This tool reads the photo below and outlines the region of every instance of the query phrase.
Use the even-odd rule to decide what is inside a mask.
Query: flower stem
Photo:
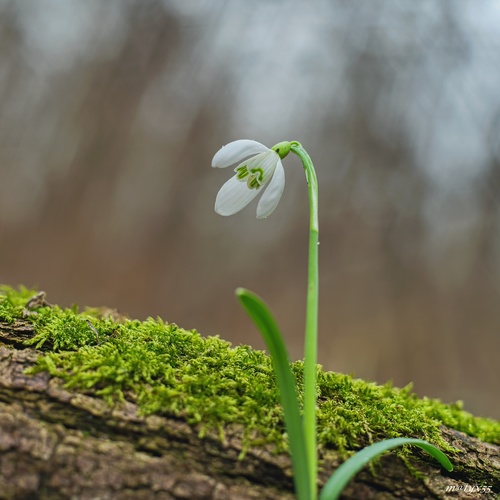
[[[318,303],[318,255],[319,235],[318,212],[318,189],[317,178],[311,158],[299,142],[291,141],[291,150],[301,159],[305,171],[308,187],[310,210],[310,226],[307,301],[304,358],[304,428],[309,471],[311,498],[317,499],[317,448],[316,425],[316,379],[317,345]]]

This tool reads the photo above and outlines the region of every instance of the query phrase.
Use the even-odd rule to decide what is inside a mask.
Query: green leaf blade
[[[315,493],[310,490],[310,483],[308,463],[303,425],[302,419],[300,415],[298,401],[295,386],[295,380],[292,372],[286,347],[274,317],[260,297],[243,288],[237,288],[236,294],[243,307],[254,322],[264,338],[272,359],[273,365],[277,380],[284,413],[285,424],[289,439],[295,485],[297,496],[300,500],[310,500],[315,497]]]
[[[320,500],[336,500],[345,487],[354,476],[369,462],[384,452],[406,444],[411,444],[421,448],[432,456],[448,471],[452,471],[453,467],[447,456],[437,448],[426,441],[414,438],[392,438],[376,443],[365,448],[360,451],[341,465],[330,477],[323,488],[320,496]]]

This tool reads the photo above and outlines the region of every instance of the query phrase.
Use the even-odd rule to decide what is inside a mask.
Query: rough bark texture
[[[237,460],[241,450],[240,431],[228,431],[224,443],[215,434],[199,439],[197,430],[181,420],[156,416],[141,416],[131,401],[113,409],[99,398],[65,389],[60,381],[43,373],[34,376],[24,374],[25,369],[33,365],[39,353],[34,349],[24,347],[22,341],[33,334],[31,325],[22,321],[12,325],[0,324],[0,499],[219,499],[294,499],[289,458],[264,449],[250,450],[243,460]],[[463,452],[452,458],[456,470],[447,474],[423,452],[416,451],[410,462],[412,467],[423,475],[419,480],[395,454],[385,454],[373,474],[368,470],[362,471],[346,489],[343,498],[363,499],[418,498],[496,498],[500,481],[500,447],[481,442],[451,429],[444,429],[445,438]],[[339,462],[323,463],[320,481],[324,482]],[[466,493],[459,487],[471,489],[478,486],[488,487],[490,491]],[[454,492],[447,491],[447,487],[455,488]]]

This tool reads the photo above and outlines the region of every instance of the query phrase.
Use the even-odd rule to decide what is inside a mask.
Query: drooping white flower
[[[234,170],[236,174],[224,184],[217,194],[215,205],[215,211],[219,214],[225,216],[233,215],[241,210],[253,200],[265,187],[269,183],[257,206],[257,218],[264,218],[269,216],[275,209],[280,199],[284,189],[285,181],[284,169],[281,160],[289,153],[291,145],[289,142],[282,142],[270,149],[262,144],[252,140],[237,140],[226,145],[217,152],[212,161],[212,167],[224,168],[234,164],[239,164]]]

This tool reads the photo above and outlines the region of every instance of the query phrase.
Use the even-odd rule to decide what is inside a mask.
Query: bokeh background
[[[204,334],[263,348],[263,341],[233,296],[236,286],[246,286],[263,296],[277,315],[294,359],[302,357],[307,257],[308,217],[307,192],[301,163],[292,155],[285,160],[287,188],[275,213],[265,221],[255,219],[255,204],[233,217],[223,218],[212,211],[216,193],[233,171],[211,169],[211,157],[223,144],[239,138],[251,138],[271,146],[283,140],[300,140],[314,159],[320,184],[320,362],[327,369],[401,386],[413,381],[416,393],[449,401],[464,400],[466,409],[484,416],[500,418],[500,92],[500,4],[493,0],[398,1],[284,0],[0,0],[0,283],[33,285],[47,292],[50,303],[111,306],[135,318],[158,317]]]

